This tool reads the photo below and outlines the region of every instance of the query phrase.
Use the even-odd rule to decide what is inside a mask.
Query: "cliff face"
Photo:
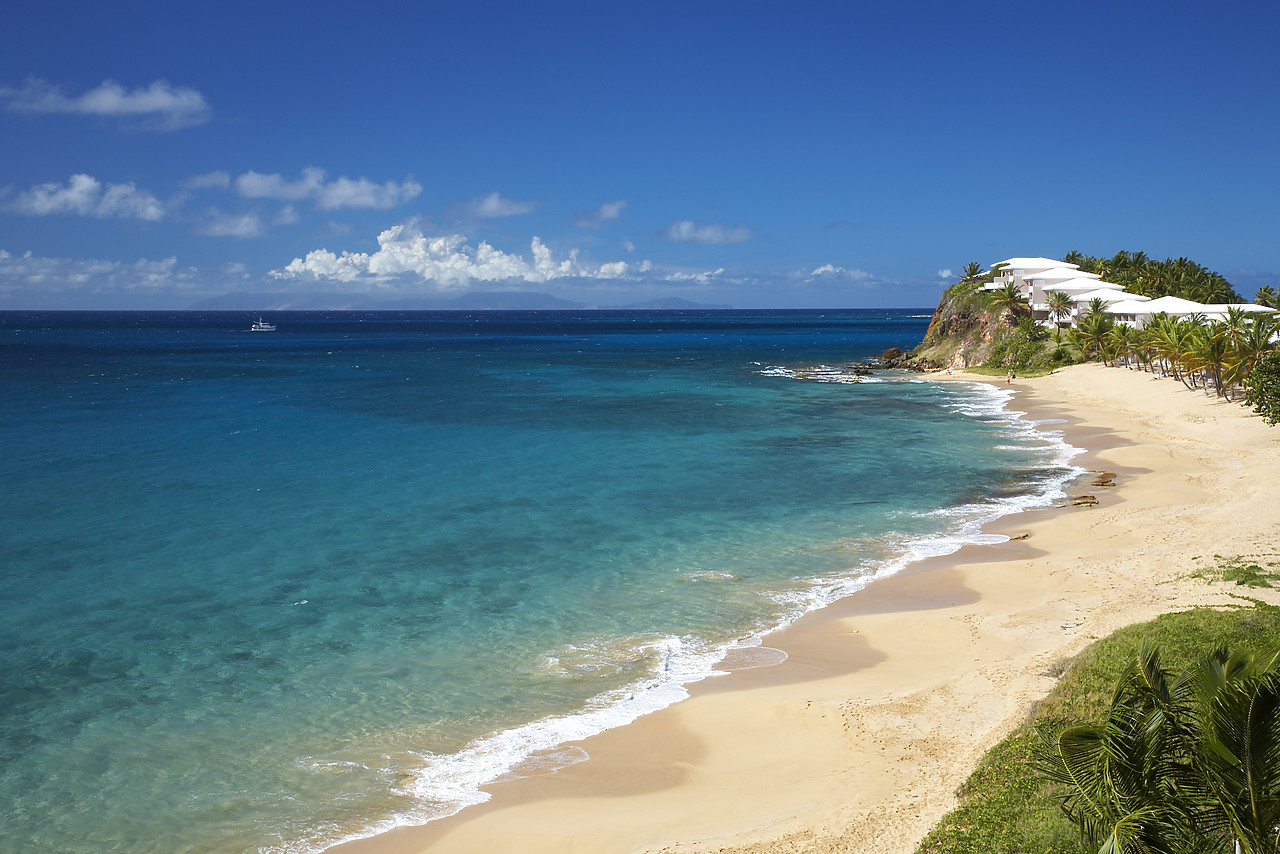
[[[935,311],[923,342],[911,353],[914,360],[930,366],[962,368],[980,365],[987,361],[999,330],[1010,325],[1010,313],[1008,309],[996,309],[988,306],[982,296],[966,283],[959,283],[944,293]]]

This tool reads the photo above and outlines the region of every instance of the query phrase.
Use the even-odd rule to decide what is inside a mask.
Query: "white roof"
[[[1100,288],[1095,290],[1072,295],[1071,299],[1076,302],[1088,302],[1095,298],[1110,303],[1123,301],[1144,302],[1152,299],[1145,296],[1127,293],[1122,290],[1117,290],[1109,288]]]
[[[1044,289],[1046,293],[1054,291],[1095,290],[1122,291],[1123,285],[1116,283],[1111,283],[1089,278],[1072,278],[1047,285]]]
[[[1089,273],[1062,266],[1058,266],[1037,272],[1029,273],[1023,278],[1035,280],[1065,280],[1079,278],[1087,278],[1097,280],[1101,278],[1098,274]]]
[[[1141,299],[1135,298],[1122,300],[1110,303],[1106,307],[1107,312],[1113,314],[1120,314],[1147,315],[1153,313],[1149,308],[1153,301],[1142,298]]]
[[[1245,303],[1243,304],[1214,304],[1206,305],[1205,308],[1210,311],[1221,313],[1225,315],[1229,308],[1236,308],[1248,312],[1256,312],[1271,313],[1276,311],[1276,309],[1251,303]]]
[[[996,263],[1003,264],[1011,270],[1022,270],[1027,271],[1046,270],[1065,267],[1078,269],[1078,265],[1068,264],[1052,259],[1036,257],[1032,258],[1026,257],[1015,257]]]
[[[1153,314],[1162,312],[1173,315],[1186,315],[1202,313],[1212,310],[1210,306],[1172,296],[1164,296],[1150,301],[1145,304],[1144,312]]]

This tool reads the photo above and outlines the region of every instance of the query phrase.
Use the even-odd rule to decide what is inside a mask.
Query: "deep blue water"
[[[17,852],[150,852],[309,851],[372,828],[447,814],[477,799],[476,787],[523,760],[564,761],[555,746],[678,700],[686,682],[709,675],[723,653],[917,556],[956,548],[985,518],[1044,500],[1067,475],[1061,446],[1004,411],[1001,391],[893,375],[853,384],[844,364],[922,339],[928,311],[721,312],[273,313],[276,333],[249,333],[246,313],[0,313],[0,642],[6,666],[0,680],[0,848]]]

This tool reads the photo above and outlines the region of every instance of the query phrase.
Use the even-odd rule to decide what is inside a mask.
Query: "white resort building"
[[[1161,313],[1175,317],[1185,317],[1198,314],[1209,320],[1224,320],[1230,307],[1253,312],[1274,312],[1274,309],[1250,303],[1234,304],[1202,304],[1171,296],[1154,299],[1124,291],[1122,285],[1106,282],[1097,274],[1081,271],[1078,265],[1046,258],[1024,258],[1014,257],[992,265],[992,270],[999,268],[999,274],[983,290],[996,291],[1011,283],[1015,284],[1029,304],[1034,318],[1045,326],[1060,325],[1049,313],[1048,294],[1055,291],[1067,294],[1075,305],[1069,316],[1062,319],[1060,326],[1074,326],[1094,299],[1100,299],[1116,322],[1141,328],[1155,315]]]

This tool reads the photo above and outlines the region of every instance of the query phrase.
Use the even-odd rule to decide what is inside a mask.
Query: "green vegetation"
[[[1099,274],[1106,281],[1123,285],[1126,291],[1154,298],[1170,295],[1202,303],[1240,303],[1244,301],[1224,277],[1187,258],[1168,259],[1161,261],[1148,258],[1144,252],[1120,251],[1110,258],[1095,258],[1073,250],[1062,258],[1064,262],[1077,264],[1082,271]]]
[[[1078,827],[1066,818],[1058,805],[1065,789],[1035,773],[1036,757],[1043,743],[1038,731],[1055,731],[1078,722],[1100,726],[1107,721],[1116,692],[1130,662],[1135,661],[1144,645],[1159,648],[1164,666],[1181,670],[1202,659],[1221,645],[1238,650],[1280,649],[1280,608],[1256,601],[1253,606],[1222,611],[1202,609],[1166,615],[1148,623],[1128,627],[1094,644],[1072,659],[1054,666],[1051,675],[1060,676],[1057,686],[1033,711],[1031,719],[988,753],[980,766],[959,792],[961,806],[944,818],[919,847],[920,854],[1079,854],[1084,851]]]
[[[1273,425],[1280,424],[1280,351],[1271,350],[1258,358],[1247,374],[1245,380],[1245,403],[1253,407],[1257,413],[1261,415],[1267,423]]]
[[[1266,558],[1280,558],[1280,553],[1268,553],[1251,557],[1240,556],[1226,557],[1214,555],[1217,565],[1193,573],[1192,577],[1202,578],[1211,581],[1223,581],[1232,582],[1239,586],[1273,588],[1280,587],[1280,561],[1270,561]]]
[[[1060,346],[1048,348],[1049,332],[1027,315],[1017,319],[1016,325],[1000,327],[996,329],[984,366],[988,369],[1013,369],[1025,375],[1044,373],[1075,361],[1070,349]]]
[[[1220,647],[1176,676],[1163,666],[1158,648],[1145,644],[1130,658],[1111,701],[1104,724],[1045,725],[1037,730],[1043,742],[1035,752],[1037,773],[1060,788],[1054,799],[1079,832],[1082,846],[1089,852],[1160,852],[1164,854],[1206,854],[1234,849],[1245,854],[1274,854],[1280,850],[1280,652],[1253,654]]]

